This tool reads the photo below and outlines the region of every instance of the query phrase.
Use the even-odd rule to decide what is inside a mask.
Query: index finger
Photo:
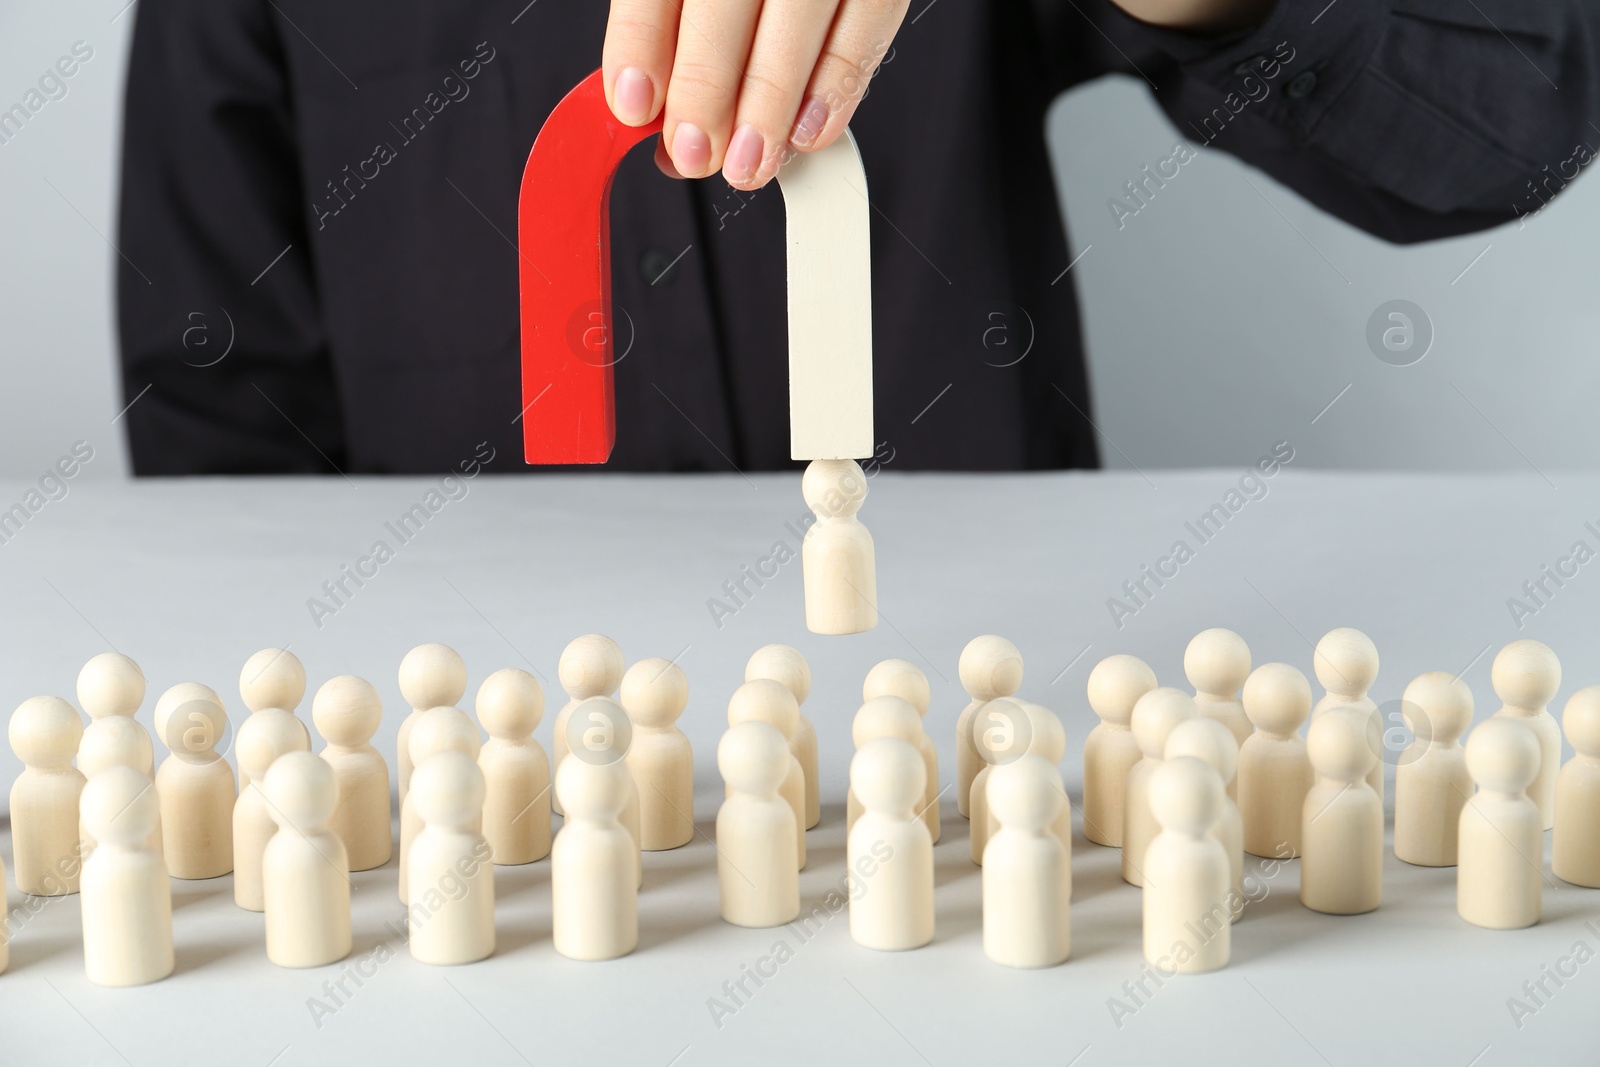
[[[677,42],[679,19],[678,8],[669,0],[613,0],[610,8],[602,61],[603,81],[608,102],[614,115],[626,125],[639,126],[651,121],[662,109]]]

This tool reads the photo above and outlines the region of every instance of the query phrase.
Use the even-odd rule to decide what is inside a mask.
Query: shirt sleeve
[[[1150,27],[1117,12],[1135,34],[1175,66],[1175,76],[1153,78],[1159,102],[1191,145],[1220,148],[1267,172],[1329,212],[1386,240],[1412,242],[1477,230],[1530,215],[1574,179],[1600,146],[1600,130],[1590,120],[1596,105],[1596,5],[1590,0],[1281,0],[1260,28],[1220,38],[1203,38]]]
[[[129,61],[118,232],[118,330],[129,443],[136,475],[191,473],[333,472],[342,461],[343,433],[339,403],[317,300],[297,160],[294,115],[280,34],[294,31],[262,0],[145,0],[139,6]]]

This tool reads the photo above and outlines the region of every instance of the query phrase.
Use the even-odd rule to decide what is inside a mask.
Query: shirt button
[[[676,280],[679,274],[679,268],[671,255],[659,250],[652,249],[644,252],[639,260],[639,267],[642,278],[647,285],[670,284]]]
[[[1263,55],[1256,55],[1241,62],[1234,69],[1234,74],[1241,76],[1253,73],[1267,63],[1267,57]]]
[[[1306,98],[1315,90],[1317,83],[1317,75],[1311,71],[1304,71],[1291,80],[1286,87],[1285,93],[1289,98],[1298,100]]]

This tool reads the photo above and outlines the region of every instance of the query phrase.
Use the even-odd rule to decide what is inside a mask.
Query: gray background
[[[1270,179],[1209,148],[1119,230],[1106,203],[1143,167],[1171,154],[1178,137],[1138,80],[1112,77],[1071,92],[1054,107],[1048,127],[1075,255],[1089,249],[1060,283],[1081,288],[1095,401],[1108,467],[1227,466],[1249,462],[1274,440],[1280,415],[1302,413],[1307,423],[1340,397],[1320,420],[1342,431],[1303,451],[1298,462],[1310,467],[1527,470],[1594,465],[1597,447],[1585,428],[1600,369],[1587,352],[1597,324],[1591,293],[1600,247],[1582,237],[1600,214],[1600,189],[1583,180],[1528,224],[1416,248],[1390,247],[1318,212]],[[125,0],[0,5],[0,106],[9,107],[77,39],[92,45],[95,57],[0,152],[0,343],[9,386],[0,397],[0,473],[34,476],[79,438],[96,443],[86,478],[122,477],[127,467],[120,429],[107,426],[124,403],[114,384],[110,276],[124,55],[135,9],[121,14]],[[1365,343],[1366,321],[1379,304],[1408,298],[1423,308],[1437,333],[1431,352],[1415,366],[1396,368],[1376,360]],[[991,323],[975,323],[974,343]]]

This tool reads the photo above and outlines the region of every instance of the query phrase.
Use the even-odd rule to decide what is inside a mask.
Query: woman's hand
[[[627,125],[640,126],[664,111],[664,126],[656,161],[669,176],[696,178],[721,170],[731,186],[753,190],[769,181],[794,150],[813,151],[832,143],[845,128],[902,21],[909,0],[612,0],[603,56],[604,84],[613,113]]]

